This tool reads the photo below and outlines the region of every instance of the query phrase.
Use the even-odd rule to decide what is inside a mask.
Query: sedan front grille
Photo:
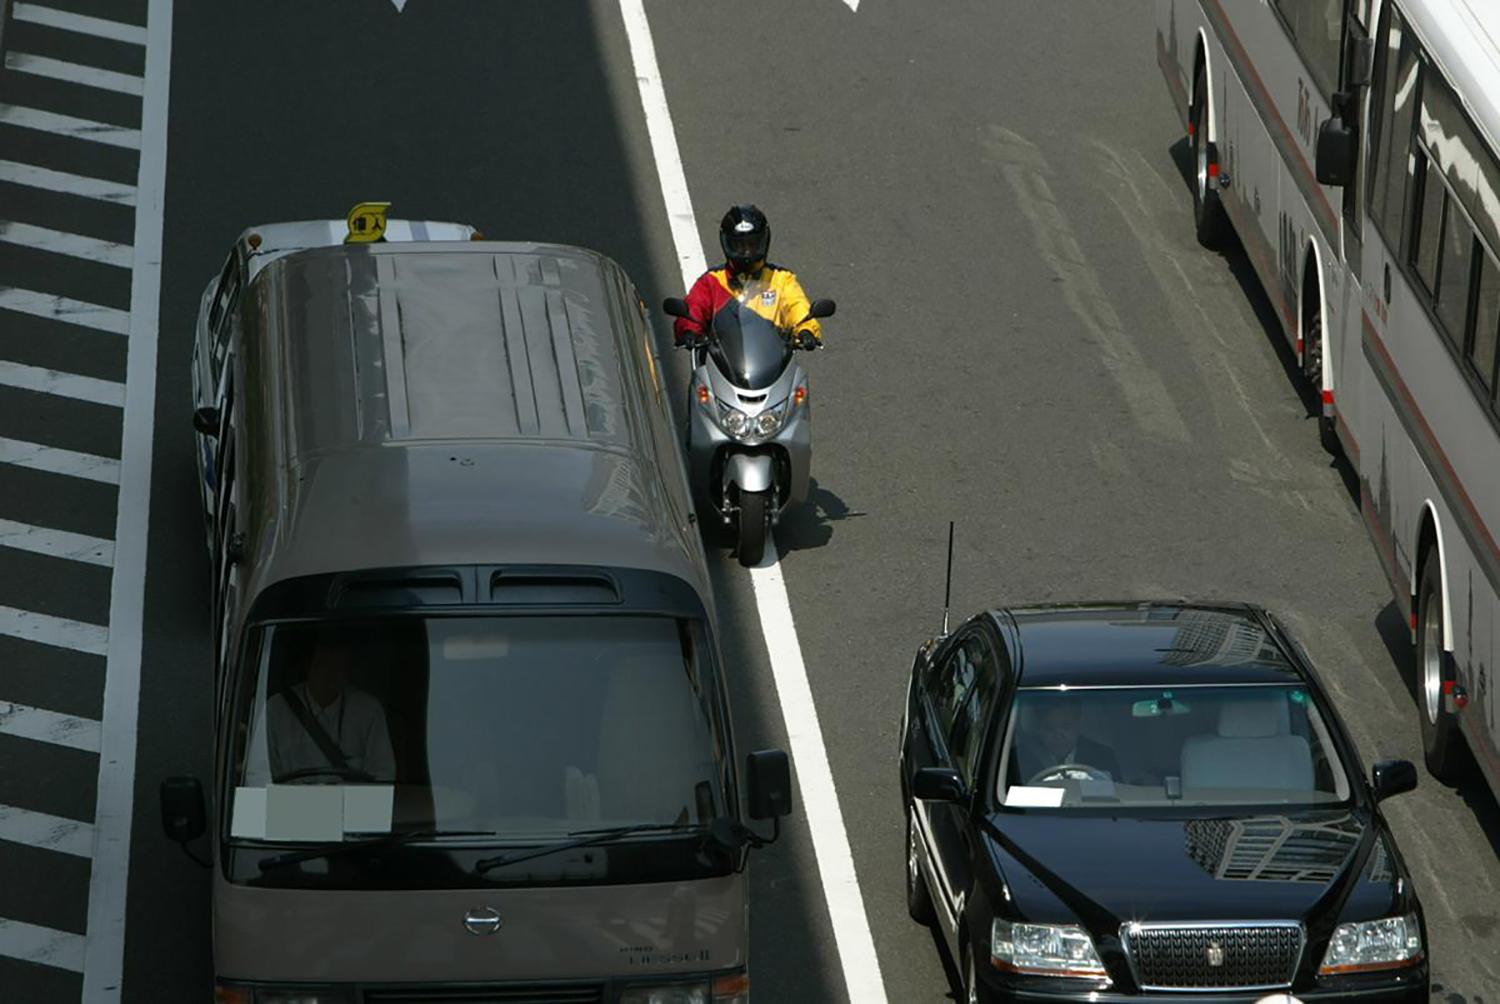
[[[1305,936],[1300,925],[1292,922],[1228,923],[1140,923],[1124,925],[1120,934],[1138,983],[1146,990],[1250,990],[1283,988],[1291,984],[1301,957]]]

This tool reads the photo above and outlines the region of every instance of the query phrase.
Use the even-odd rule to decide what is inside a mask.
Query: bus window
[[[1344,4],[1343,0],[1275,0],[1277,5],[1307,64],[1315,83],[1325,97],[1331,96],[1336,89],[1339,67]]]
[[[1495,390],[1495,371],[1497,340],[1500,336],[1500,268],[1492,256],[1482,255],[1480,265],[1480,274],[1475,328],[1468,353],[1469,359],[1492,398]]]
[[[1473,251],[1475,240],[1473,230],[1457,204],[1450,198],[1448,205],[1440,269],[1440,287],[1437,302],[1439,317],[1454,345],[1461,347],[1465,344],[1471,286]]]
[[[1370,214],[1390,244],[1398,244],[1401,238],[1401,224],[1406,215],[1407,164],[1413,128],[1420,61],[1401,15],[1388,5],[1389,14],[1384,44],[1379,49],[1377,74],[1380,90],[1379,104],[1375,111],[1375,152],[1372,162]]]
[[[1437,170],[1424,152],[1418,156],[1417,174],[1421,181],[1421,202],[1412,229],[1413,240],[1409,258],[1427,291],[1434,295],[1436,291],[1436,275],[1445,191]]]

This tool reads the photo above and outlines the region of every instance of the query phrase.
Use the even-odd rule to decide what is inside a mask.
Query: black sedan
[[[968,1001],[1193,999],[1244,1002],[1283,992],[1308,1001],[1426,1001],[1429,979],[1422,908],[1378,802],[1416,786],[1416,771],[1407,761],[1382,761],[1367,775],[1305,654],[1271,615],[1250,606],[1132,603],[1054,606],[988,611],[918,650],[902,727],[901,784],[907,827],[907,897],[913,919],[938,926],[964,980]]]

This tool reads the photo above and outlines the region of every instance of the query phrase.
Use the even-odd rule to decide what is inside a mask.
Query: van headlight
[[[1345,974],[1397,968],[1418,964],[1424,956],[1419,922],[1415,912],[1399,917],[1391,917],[1378,920],[1340,924],[1334,932],[1319,970],[1320,975]]]
[[[749,1004],[749,973],[740,971],[716,978],[710,982],[665,983],[658,985],[643,984],[625,989],[619,999],[619,1004]]]
[[[1080,926],[1013,923],[997,919],[992,922],[991,954],[993,963],[1002,969],[1030,975],[1086,978],[1107,981],[1107,975],[1089,935]]]

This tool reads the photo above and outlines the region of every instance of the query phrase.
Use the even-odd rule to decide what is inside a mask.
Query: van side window
[[[1475,322],[1467,350],[1467,359],[1485,388],[1487,398],[1494,401],[1497,382],[1496,375],[1497,340],[1500,340],[1500,266],[1494,256],[1486,253],[1480,255]]]
[[[231,327],[225,322],[237,303],[240,290],[240,279],[237,256],[231,253],[221,273],[209,312],[208,323],[213,349],[211,360],[213,373],[218,372],[228,345],[227,333]]]

